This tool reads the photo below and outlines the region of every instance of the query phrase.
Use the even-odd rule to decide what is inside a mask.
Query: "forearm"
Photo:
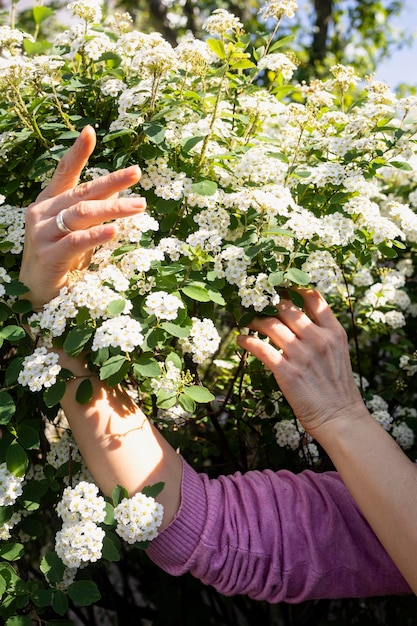
[[[317,439],[332,459],[341,477],[374,531],[413,590],[417,593],[417,570],[415,566],[417,550],[417,466],[407,458],[390,435],[380,427],[364,408],[355,418],[333,420],[323,425]]]
[[[67,382],[67,389],[61,404],[85,462],[103,493],[109,496],[116,485],[120,485],[126,488],[130,495],[149,485],[162,481],[166,485],[157,498],[164,506],[163,527],[169,523],[179,508],[182,470],[181,460],[172,448],[125,392],[118,387],[109,389],[94,376],[90,378],[93,386],[93,400],[85,405],[80,405],[74,397],[81,379],[77,378]],[[70,359],[61,353],[61,362],[76,375],[81,377],[87,374],[82,361]]]

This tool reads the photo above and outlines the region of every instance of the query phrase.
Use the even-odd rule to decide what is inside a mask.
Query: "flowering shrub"
[[[59,406],[70,372],[59,369],[52,346],[61,345],[70,356],[84,353],[89,365],[109,385],[125,384],[150,416],[196,465],[217,471],[284,466],[298,470],[305,466],[326,467],[327,459],[294,419],[273,378],[256,360],[237,351],[234,338],[254,315],[274,314],[281,296],[297,285],[316,285],[326,296],[352,340],[352,357],[359,385],[372,415],[411,454],[415,454],[416,398],[412,383],[417,370],[416,339],[417,294],[414,273],[417,221],[416,97],[397,97],[386,85],[369,77],[364,82],[349,66],[334,66],[328,79],[299,85],[293,77],[298,62],[276,34],[281,19],[293,17],[296,0],[277,0],[262,7],[261,16],[277,24],[272,36],[250,35],[236,17],[219,8],[206,21],[207,40],[184,39],[175,49],[158,34],[133,31],[127,15],[102,16],[100,4],[78,0],[68,5],[75,20],[47,41],[4,25],[0,29],[0,168],[3,184],[0,212],[0,340],[2,344],[3,388],[0,394],[0,535],[0,615],[7,620],[22,613],[21,625],[32,623],[22,614],[28,605],[36,615],[66,615],[69,602],[82,607],[99,599],[92,563],[118,560],[122,541],[129,544],[152,540],[162,515],[154,500],[160,484],[128,501],[120,487],[108,503],[98,494],[69,434]],[[96,250],[89,269],[72,274],[69,285],[40,312],[34,312],[17,278],[24,235],[24,209],[48,182],[60,157],[86,123],[95,126],[99,144],[85,172],[86,180],[137,162],[143,171],[139,185],[126,193],[147,197],[148,213],[121,220],[117,241]],[[40,565],[25,581],[10,564],[24,558]],[[92,398],[88,378],[79,385],[77,397],[81,404]],[[37,6],[33,15],[40,28],[52,10]],[[31,338],[20,325],[21,316],[31,325]],[[138,509],[147,522],[139,525]]]

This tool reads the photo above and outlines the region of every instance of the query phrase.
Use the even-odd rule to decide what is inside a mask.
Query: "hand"
[[[59,293],[60,289],[68,283],[68,272],[77,269],[82,269],[87,266],[94,248],[111,240],[117,233],[117,223],[103,223],[115,219],[129,216],[142,211],[147,207],[144,198],[118,198],[117,193],[137,183],[140,177],[140,169],[136,165],[120,170],[87,183],[77,185],[80,174],[95,146],[95,133],[92,127],[86,126],[73,145],[60,161],[50,183],[27,209],[25,240],[20,279],[30,290],[24,297],[30,300],[34,309],[38,310]],[[59,230],[56,219],[61,210],[65,224],[72,232],[64,233]]]
[[[273,373],[279,386],[305,429],[315,438],[320,440],[319,432],[321,426],[337,418],[341,419],[345,417],[349,420],[364,414],[364,405],[353,376],[349,354],[346,333],[321,295],[316,290],[300,289],[299,293],[303,296],[306,314],[289,300],[282,300],[279,305],[279,315],[275,317],[256,319],[250,324],[250,328],[270,338],[270,344],[255,336],[241,335],[238,339],[239,345],[261,360]]]

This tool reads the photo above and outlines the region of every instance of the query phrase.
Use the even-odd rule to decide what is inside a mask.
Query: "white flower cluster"
[[[258,70],[261,71],[266,69],[272,71],[276,73],[281,73],[284,79],[288,81],[292,78],[294,72],[297,68],[296,64],[292,61],[288,55],[281,53],[274,53],[264,56],[258,63]]]
[[[305,458],[310,462],[315,464],[319,459],[319,452],[315,443],[313,443],[311,436],[307,433],[298,420],[294,421],[285,419],[276,423],[274,426],[276,441],[279,446],[288,448],[292,450],[298,450],[300,457]]]
[[[48,388],[55,384],[58,375],[62,368],[58,363],[59,358],[58,354],[49,351],[43,346],[34,350],[32,354],[24,358],[21,371],[19,372],[18,381],[22,386],[28,386],[32,392],[40,391],[43,388]]]
[[[177,317],[179,308],[184,308],[184,304],[178,297],[163,291],[156,291],[147,296],[145,300],[145,308],[149,315],[155,315],[158,319],[173,320]]]
[[[392,426],[393,416],[389,413],[388,408],[388,404],[379,394],[374,394],[372,397],[366,400],[366,405],[376,422],[380,424],[385,430],[390,431]]]
[[[415,439],[414,431],[404,422],[395,422],[392,428],[391,434],[398,444],[403,450],[408,450],[413,446]]]
[[[399,362],[399,367],[405,371],[408,377],[414,376],[417,372],[417,356],[416,354],[412,356],[408,355],[401,355]]]
[[[25,228],[25,210],[17,207],[12,207],[8,204],[0,205],[0,241],[8,242],[11,246],[10,250],[12,254],[21,254],[23,247]]]
[[[71,12],[73,16],[78,17],[87,22],[98,23],[101,19],[102,15],[101,4],[102,4],[100,0],[75,0],[67,5],[67,9]]]
[[[22,515],[20,512],[15,511],[9,519],[0,526],[0,541],[6,541],[11,538],[11,530],[21,521]]]
[[[9,471],[5,462],[0,464],[0,506],[10,506],[14,504],[16,500],[22,493],[22,489],[23,477],[16,476]]]
[[[326,250],[316,250],[311,253],[307,260],[302,266],[302,270],[308,274],[311,282],[316,284],[318,289],[323,292],[327,292],[341,283],[342,275],[341,271],[330,252]]]
[[[5,286],[4,288],[4,283],[9,283],[11,282],[11,278],[9,274],[7,272],[5,268],[1,267],[0,268],[0,298],[1,298],[5,295],[6,291]]]
[[[212,35],[219,35],[221,36],[231,31],[237,31],[243,28],[243,25],[237,17],[224,9],[215,9],[211,15],[203,24],[203,29]]]
[[[161,391],[167,394],[177,393],[183,384],[183,375],[180,369],[174,365],[173,361],[167,361],[162,369],[161,374],[158,378],[152,378],[151,382],[150,382],[152,390],[155,392]]]
[[[261,16],[265,19],[272,18],[279,20],[284,16],[291,18],[295,17],[295,12],[297,9],[297,0],[270,0],[263,5],[259,12]]]
[[[162,504],[158,503],[155,499],[139,492],[130,498],[125,498],[114,508],[114,516],[117,522],[116,533],[129,544],[133,544],[137,542],[145,542],[154,539],[158,534],[158,529],[162,522],[164,510]]]
[[[139,322],[127,315],[118,315],[103,322],[101,326],[95,332],[92,346],[92,350],[97,352],[100,348],[111,347],[117,347],[126,352],[132,352],[135,348],[143,343],[144,339],[142,332],[142,328]]]
[[[240,286],[238,291],[243,306],[248,308],[253,307],[255,311],[263,311],[265,307],[271,304],[275,306],[279,303],[280,297],[268,280],[268,275],[264,273],[259,273],[256,277],[252,276],[247,276]]]
[[[70,457],[71,457],[73,461],[81,462],[81,456],[74,438],[67,430],[64,430],[60,436],[54,440],[50,442],[50,447],[47,453],[46,458],[47,463],[51,465],[56,469],[60,468],[64,463],[68,462]]]
[[[65,488],[62,498],[57,506],[57,513],[63,521],[62,529],[57,532],[55,539],[55,548],[58,555],[67,567],[74,569],[84,566],[90,562],[94,562],[101,558],[103,541],[105,534],[104,530],[97,525],[105,520],[105,501],[103,497],[98,495],[98,487],[92,483],[80,482],[75,488],[69,487]]]
[[[192,317],[192,327],[189,336],[185,338],[180,338],[179,343],[182,351],[191,353],[193,361],[198,364],[202,363],[208,358],[214,355],[220,344],[220,336],[212,320],[207,318],[200,319]]]

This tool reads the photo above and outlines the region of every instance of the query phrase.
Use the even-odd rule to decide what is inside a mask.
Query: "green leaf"
[[[224,45],[222,41],[218,39],[214,39],[210,38],[206,40],[206,42],[207,46],[211,49],[213,53],[223,60],[226,56]]]
[[[183,393],[178,396],[178,401],[184,410],[190,413],[194,413],[196,409],[196,404],[194,400],[189,396],[184,393]]]
[[[111,497],[112,499],[113,505],[116,506],[124,499],[128,497],[128,493],[126,489],[123,487],[119,485],[117,485],[112,491]]]
[[[163,482],[159,482],[152,485],[150,485],[144,486],[141,490],[142,493],[148,497],[155,498],[161,493],[165,485],[165,483]]]
[[[28,292],[29,288],[21,282],[17,280],[14,280],[8,284],[5,284],[4,287],[6,291],[7,294],[11,296],[20,296]]]
[[[222,295],[219,291],[208,288],[207,291],[211,301],[221,306],[225,306],[226,302]]]
[[[61,582],[65,570],[65,566],[64,564],[55,552],[50,551],[45,554],[41,561],[40,566],[40,571],[44,574],[48,581],[52,584]]]
[[[111,302],[109,304],[107,308],[107,312],[109,316],[113,317],[120,314],[124,311],[126,305],[126,301],[123,299],[119,299]]]
[[[182,371],[182,361],[180,356],[174,352],[172,352],[165,358],[165,363],[172,363],[175,367],[181,371]]]
[[[159,144],[164,140],[165,134],[165,129],[162,125],[154,123],[143,123],[143,129],[144,133],[152,143]]]
[[[40,443],[39,434],[37,430],[32,426],[25,423],[22,423],[18,428],[17,434],[19,443],[27,450],[39,448]]]
[[[94,331],[91,327],[87,326],[78,326],[78,327],[71,329],[66,338],[63,345],[65,351],[72,357],[78,356],[83,350],[85,346],[92,336]]]
[[[11,361],[7,368],[6,367],[5,382],[6,386],[9,386],[17,382],[18,377],[20,372],[22,368],[24,357],[17,357]]]
[[[1,337],[12,343],[16,343],[25,337],[26,333],[22,327],[15,325],[8,325],[0,330],[0,337]]]
[[[19,314],[23,314],[28,313],[33,310],[32,309],[32,305],[30,301],[29,300],[19,299],[14,302],[11,307],[13,312]]]
[[[113,52],[104,52],[101,56],[99,60],[102,61],[106,61],[107,66],[111,68],[112,69],[114,69],[120,66],[122,60],[120,56],[117,54]]]
[[[20,477],[24,476],[28,466],[29,461],[26,453],[20,444],[16,440],[15,439],[8,448],[6,455],[6,460],[7,468],[10,472],[16,476]]]
[[[16,615],[11,617],[5,622],[5,626],[31,626],[32,622],[32,620],[30,616],[20,615]]]
[[[59,403],[63,397],[65,393],[66,389],[66,383],[63,381],[58,381],[43,392],[43,399],[47,407],[51,408]]]
[[[284,277],[288,280],[296,284],[303,285],[308,285],[310,281],[308,274],[296,268],[291,268],[285,272]]]
[[[130,368],[130,362],[126,360],[124,356],[120,355],[115,355],[109,359],[100,369],[100,380],[105,380],[109,386],[113,386],[121,382],[125,377]]]
[[[195,386],[186,387],[183,392],[195,401],[195,402],[200,403],[206,403],[212,401],[215,397],[209,390],[204,387],[195,385]]]
[[[45,530],[44,522],[39,519],[35,519],[31,517],[26,517],[22,519],[20,525],[20,529],[25,533],[32,538],[37,538],[42,536]]]
[[[398,257],[398,254],[396,250],[390,246],[385,243],[380,243],[377,247],[378,247],[378,249],[384,257],[390,258],[394,258]]]
[[[2,526],[10,519],[13,514],[14,510],[12,506],[4,506],[0,507],[0,526]]]
[[[65,131],[60,134],[57,139],[60,140],[73,140],[77,139],[80,133],[77,131]]]
[[[156,395],[157,399],[156,404],[158,408],[164,409],[168,409],[175,405],[177,400],[177,396],[176,393],[160,391],[158,391]]]
[[[283,37],[272,44],[270,48],[269,49],[269,54],[273,53],[275,50],[279,49],[288,44],[293,42],[295,36],[293,35],[288,35],[290,36]]]
[[[24,552],[24,547],[22,543],[17,543],[11,542],[13,543],[8,543],[0,545],[0,557],[8,561],[13,561],[17,560],[23,556]]]
[[[188,337],[190,333],[190,326],[186,327],[182,327],[171,322],[164,322],[160,324],[160,328],[164,329],[167,332],[171,335],[178,338]]]
[[[55,12],[52,8],[44,6],[38,6],[40,5],[33,7],[32,11],[34,20],[36,24],[40,24],[55,13]]]
[[[106,526],[113,526],[115,523],[114,512],[114,508],[112,504],[106,500],[105,505],[105,518],[103,522]]]
[[[0,576],[0,600],[1,598],[7,589],[8,585],[6,580],[5,580],[3,576]]]
[[[207,289],[201,286],[190,284],[192,285],[187,285],[181,288],[181,290],[185,295],[194,300],[201,302],[207,302],[211,300],[210,295]]]
[[[79,383],[76,393],[76,401],[81,405],[89,403],[92,399],[93,395],[93,388],[91,380],[89,378],[85,378]]]
[[[188,154],[197,144],[201,143],[204,139],[204,137],[200,136],[193,136],[195,137],[190,137],[186,139],[185,139],[181,142],[182,150],[185,154]]]
[[[68,599],[64,592],[58,589],[54,593],[52,603],[52,607],[58,615],[64,615],[68,610]]]
[[[134,375],[138,378],[142,376],[151,378],[160,376],[161,370],[160,366],[157,360],[151,356],[146,355],[142,355],[137,358],[133,366]]]
[[[51,606],[54,592],[55,591],[51,588],[48,589],[38,589],[32,594],[32,598],[35,605],[41,607]]]
[[[206,180],[202,180],[191,185],[193,192],[204,196],[211,196],[215,194],[218,188],[216,181]]]
[[[102,554],[102,558],[108,561],[115,562],[120,561],[120,542],[117,536],[112,533],[106,533],[106,534],[103,540]]]
[[[282,271],[277,271],[279,272],[274,272],[269,275],[268,279],[269,285],[274,286],[282,284],[284,277],[284,272]]]
[[[8,424],[16,411],[16,407],[12,397],[10,394],[4,391],[0,391],[0,425],[4,425]]]
[[[84,580],[73,582],[68,588],[68,594],[71,599],[75,603],[80,606],[87,606],[96,602],[101,598],[100,592],[96,584],[93,581]]]
[[[404,171],[412,171],[413,169],[409,162],[402,161],[392,161],[388,164],[395,168]]]

